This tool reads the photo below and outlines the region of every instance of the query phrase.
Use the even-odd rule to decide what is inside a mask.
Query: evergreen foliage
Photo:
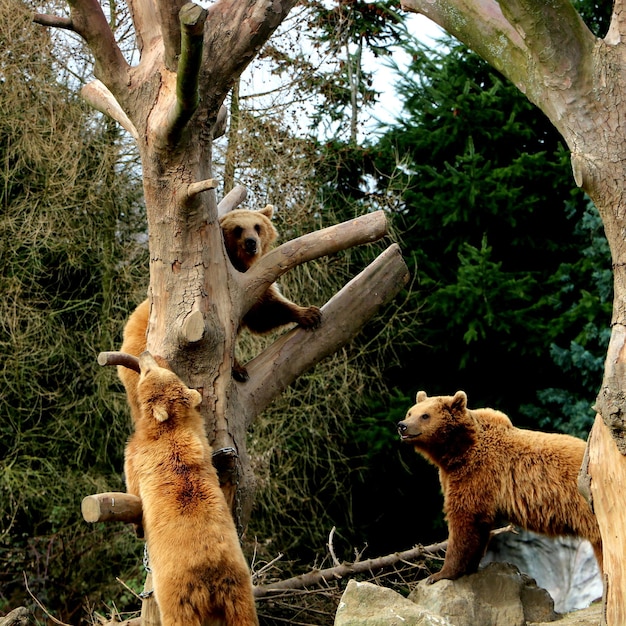
[[[548,120],[480,58],[459,45],[448,41],[445,50],[431,51],[410,43],[406,49],[412,61],[398,88],[405,105],[401,120],[380,139],[378,165],[382,172],[392,171],[400,158],[405,175],[405,207],[398,215],[398,229],[418,282],[414,308],[423,305],[420,344],[406,347],[404,362],[414,365],[392,375],[403,390],[423,388],[433,395],[465,389],[473,406],[490,404],[510,413],[516,423],[538,426],[520,416],[520,404],[548,407],[535,396],[548,386],[566,390],[587,408],[584,424],[590,426],[592,404],[601,379],[598,371],[572,369],[567,371],[549,356],[575,341],[598,357],[604,353],[606,337],[598,330],[609,326],[611,294],[607,284],[611,264],[593,207],[573,184],[567,151]],[[551,407],[543,423],[564,424],[573,417]],[[598,331],[584,330],[590,322]],[[537,413],[526,408],[526,418]]]

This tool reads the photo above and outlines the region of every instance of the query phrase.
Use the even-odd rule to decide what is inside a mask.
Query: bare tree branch
[[[259,585],[254,587],[254,594],[257,599],[276,597],[279,593],[317,585],[361,573],[368,573],[388,568],[402,562],[412,562],[431,557],[437,557],[448,548],[448,540],[426,546],[417,546],[408,550],[362,561],[358,560],[352,563],[343,563],[321,570],[314,570],[305,574],[266,585]],[[515,526],[509,525],[490,531],[490,537],[509,532],[516,532]]]
[[[505,17],[524,38],[528,50],[533,54],[545,81],[543,87],[553,85],[559,88],[577,85],[580,74],[580,64],[590,62],[590,53],[595,43],[595,37],[582,20],[570,0],[554,0],[550,2],[543,0],[502,0],[499,4]]]
[[[626,38],[626,9],[625,0],[615,0],[613,6],[613,12],[610,27],[605,38],[605,42],[610,45],[616,45]]]
[[[217,206],[218,216],[219,217],[239,206],[247,198],[247,189],[241,185],[236,185],[231,191],[227,193]]]
[[[33,17],[33,22],[43,26],[60,28],[76,32],[71,19],[69,18],[45,14],[35,13]]]
[[[137,357],[123,352],[117,352],[112,351],[99,353],[97,360],[98,364],[102,366],[115,366],[119,365],[140,373],[139,362]]]
[[[143,62],[145,58],[144,51],[150,51],[151,55],[158,54],[162,49],[162,45],[157,45],[156,40],[161,39],[161,28],[157,13],[154,9],[153,0],[127,0],[127,4],[133,21],[138,48]]]
[[[138,138],[138,134],[134,125],[123,110],[113,95],[101,81],[96,79],[81,88],[81,94],[84,100],[94,108],[118,122],[122,127],[128,131],[136,141]]]
[[[219,0],[210,7],[205,29],[204,61],[201,78],[202,99],[206,110],[209,115],[217,111],[234,82],[296,3],[298,0]]]
[[[86,42],[95,58],[94,75],[103,82],[116,97],[126,93],[128,65],[119,48],[98,0],[68,0],[71,7],[71,20],[75,30]]]
[[[527,81],[528,64],[526,44],[521,36],[505,18],[497,0],[416,0],[400,0],[403,9],[424,15],[479,54],[484,59],[512,80],[518,87]],[[509,67],[516,67],[518,76],[514,77],[507,72]]]
[[[164,49],[164,62],[166,67],[171,71],[175,72],[179,63],[178,57],[181,52],[181,12],[185,5],[188,9],[194,6],[200,10],[204,10],[190,2],[185,4],[186,0],[156,0],[155,4],[157,8],[158,12]]]
[[[409,550],[353,563],[344,563],[321,570],[314,570],[305,574],[266,585],[254,586],[254,595],[256,599],[270,598],[282,592],[308,587],[362,573],[367,573],[388,568],[402,562],[409,562],[435,556],[446,550],[448,542],[444,541],[426,546],[417,546]]]
[[[546,86],[555,87],[564,94],[578,88],[585,75],[581,64],[590,62],[590,53],[596,39],[583,22],[569,0],[550,2],[543,0],[510,0],[498,2],[494,0],[402,0],[402,8],[425,15],[473,50],[510,80],[549,116],[558,128],[563,129],[559,121],[569,110]]]
[[[322,308],[323,318],[321,326],[312,331],[297,328],[283,335],[246,366],[250,377],[248,383],[237,386],[248,424],[277,396],[302,373],[352,339],[381,306],[388,302],[408,281],[409,275],[398,245],[393,244],[362,272],[353,279]]]
[[[246,272],[236,274],[245,295],[242,300],[243,316],[249,309],[278,277],[299,264],[358,245],[375,241],[387,234],[387,219],[384,211],[376,211],[339,224],[316,231],[284,243],[265,255]]]

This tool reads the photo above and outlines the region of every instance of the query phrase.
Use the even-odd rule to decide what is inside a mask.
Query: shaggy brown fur
[[[438,468],[444,497],[444,508],[449,530],[449,541],[443,568],[428,579],[431,583],[444,578],[453,579],[476,571],[488,543],[489,533],[500,517],[526,529],[552,536],[573,535],[588,539],[592,544],[600,566],[602,566],[602,544],[597,521],[588,503],[577,490],[577,478],[585,450],[585,442],[569,435],[544,433],[515,428],[503,413],[489,409],[468,410],[466,393],[459,391],[453,396],[427,397],[425,392],[419,391],[415,404],[397,426],[402,441],[410,444]]]
[[[141,373],[136,390],[139,412],[134,431],[127,445],[125,453],[125,470],[128,492],[141,497],[143,512],[143,523],[153,577],[154,593],[160,611],[162,626],[206,626],[210,624],[224,624],[228,626],[258,626],[249,570],[241,549],[235,527],[212,462],[212,451],[206,436],[203,419],[197,409],[202,398],[196,390],[187,388],[173,372],[158,365],[149,353],[145,352],[139,358]]]

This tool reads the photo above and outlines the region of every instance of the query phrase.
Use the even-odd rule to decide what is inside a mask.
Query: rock
[[[453,626],[525,626],[528,621],[549,622],[557,619],[552,599],[546,591],[538,587],[533,579],[523,574],[513,565],[500,563],[491,563],[477,573],[463,577],[455,581],[443,580],[431,585],[423,581],[415,588],[408,598],[421,607],[437,615],[445,616]]]
[[[350,580],[343,594],[335,617],[334,626],[454,626],[448,619],[433,614],[390,589],[365,582],[358,582]]]
[[[517,533],[503,533],[492,538],[482,564],[496,561],[511,563],[536,580],[537,584],[548,591],[555,603],[555,610],[560,613],[565,613],[588,606],[594,601],[602,596],[602,578],[590,543],[573,537],[552,538],[527,531],[521,530]]]

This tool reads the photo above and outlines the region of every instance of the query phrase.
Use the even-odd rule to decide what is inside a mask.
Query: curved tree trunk
[[[598,39],[589,30],[568,0],[421,0],[402,0],[403,8],[426,15],[471,48],[507,77],[543,111],[562,135],[571,151],[573,173],[576,183],[586,191],[600,211],[611,250],[614,276],[614,301],[611,339],[606,361],[603,383],[596,402],[597,418],[588,443],[588,490],[602,531],[604,556],[606,623],[612,626],[623,626],[626,622],[626,534],[624,495],[626,487],[626,269],[626,139],[622,105],[626,99],[626,0],[616,0],[609,32],[604,39]]]

